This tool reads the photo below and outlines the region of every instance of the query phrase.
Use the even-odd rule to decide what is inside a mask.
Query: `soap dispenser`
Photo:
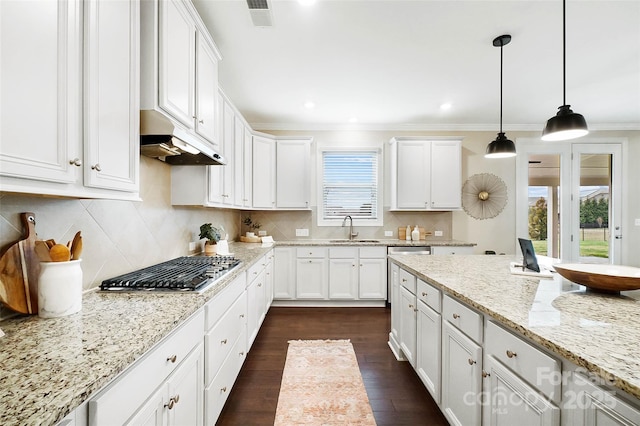
[[[409,225],[407,225],[405,233],[405,237],[406,241],[410,241],[411,239],[411,230]]]
[[[420,233],[417,225],[416,225],[411,233],[411,239],[414,241],[418,241],[420,238]]]

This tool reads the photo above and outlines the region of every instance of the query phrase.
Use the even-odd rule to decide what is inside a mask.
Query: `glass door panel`
[[[532,241],[537,254],[558,258],[561,252],[560,225],[560,213],[561,209],[560,194],[560,165],[561,156],[557,154],[550,155],[544,154],[530,154],[528,163],[528,236]]]

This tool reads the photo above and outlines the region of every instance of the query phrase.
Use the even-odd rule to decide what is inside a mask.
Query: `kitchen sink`
[[[351,240],[347,239],[333,239],[335,240],[330,240],[331,243],[342,243],[346,242],[359,243],[377,243],[381,242],[379,240],[369,239],[355,239]]]

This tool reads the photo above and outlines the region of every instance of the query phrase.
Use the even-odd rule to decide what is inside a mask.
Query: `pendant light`
[[[566,0],[563,0],[563,105],[559,107],[559,110],[556,115],[548,120],[542,134],[542,140],[547,141],[558,141],[574,139],[588,134],[587,122],[581,114],[575,113],[571,110],[570,105],[566,105]]]
[[[507,44],[511,41],[511,35],[502,35],[493,39],[493,46],[500,47],[500,131],[497,136],[497,138],[488,145],[486,149],[485,158],[504,158],[516,156],[516,150],[514,142],[508,139],[502,129],[502,80],[503,58],[503,46]]]

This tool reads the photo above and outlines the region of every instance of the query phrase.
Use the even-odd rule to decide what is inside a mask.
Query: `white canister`
[[[38,286],[38,313],[41,318],[55,318],[70,315],[80,311],[82,307],[82,270],[80,265],[81,259],[64,262],[41,262]]]

